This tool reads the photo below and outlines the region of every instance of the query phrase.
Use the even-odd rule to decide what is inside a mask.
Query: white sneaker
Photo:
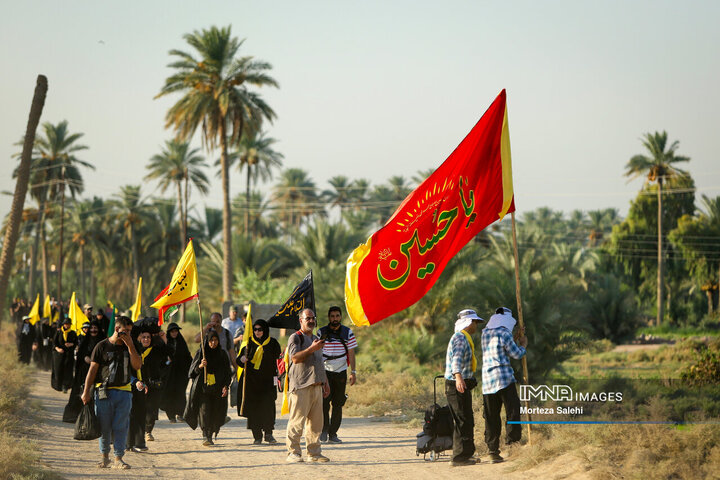
[[[289,463],[297,463],[302,462],[304,461],[302,456],[296,453],[289,453],[286,460]]]

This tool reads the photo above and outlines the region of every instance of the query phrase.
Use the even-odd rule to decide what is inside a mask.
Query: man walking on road
[[[516,322],[510,309],[501,306],[490,319],[487,325],[483,330],[481,339],[483,356],[482,375],[483,405],[483,415],[485,419],[485,441],[489,449],[491,461],[496,464],[504,460],[500,455],[499,444],[501,429],[500,410],[505,405],[506,421],[520,421],[520,403],[515,383],[514,372],[510,362],[509,357],[520,359],[526,354],[527,338],[523,331],[518,332],[518,339],[519,347],[514,341],[512,332]],[[507,444],[521,440],[521,427],[518,423],[510,425],[506,424]]]
[[[127,469],[131,467],[123,461],[126,445],[132,401],[131,384],[131,367],[134,372],[142,367],[142,360],[135,348],[134,343],[130,335],[133,324],[129,317],[121,316],[116,319],[114,334],[110,338],[100,341],[94,348],[90,357],[91,361],[81,399],[85,405],[91,400],[90,392],[93,385],[95,386],[95,406],[102,433],[98,443],[103,457],[97,467],[106,468],[110,465],[109,455],[111,442],[113,444],[115,456],[114,468]],[[95,380],[99,372],[99,382]]]
[[[474,344],[471,336],[476,332],[477,326],[482,320],[474,310],[466,309],[458,313],[458,318],[455,324],[455,332],[449,342],[447,349],[445,375],[446,383],[445,388],[448,404],[454,421],[452,466],[474,465],[476,462],[473,456],[475,452],[474,437],[474,421],[472,405],[472,389],[478,385],[474,375],[477,365]]]
[[[356,381],[355,358],[354,350],[357,346],[357,341],[351,329],[341,324],[342,312],[341,308],[337,306],[330,306],[328,313],[329,324],[321,328],[318,333],[321,339],[326,340],[323,349],[324,366],[330,390],[330,394],[323,400],[323,430],[319,440],[334,443],[342,443],[337,435],[342,419],[342,410],[347,398],[345,393],[348,379],[347,371],[350,366],[350,385],[354,385]],[[332,418],[329,414],[332,403]]]
[[[300,446],[300,440],[304,430],[308,460],[314,462],[326,462],[330,460],[321,454],[321,445],[319,439],[323,424],[323,398],[330,394],[322,357],[322,350],[325,342],[321,340],[312,333],[316,325],[316,314],[310,309],[303,309],[299,316],[301,330],[291,335],[288,340],[288,356],[292,362],[287,373],[289,382],[288,392],[289,414],[286,443],[288,450],[287,462],[303,462]]]

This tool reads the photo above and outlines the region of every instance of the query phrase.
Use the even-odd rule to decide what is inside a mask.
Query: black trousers
[[[323,400],[323,431],[332,436],[337,434],[342,420],[342,409],[346,400],[347,370],[340,372],[325,371],[327,376],[330,389],[330,393],[328,397]],[[332,403],[332,416],[330,416],[330,407]]]
[[[485,441],[489,449],[490,453],[499,453],[499,442],[501,431],[501,419],[500,415],[502,406],[505,405],[506,421],[520,421],[520,403],[515,383],[512,383],[496,393],[484,395],[483,414],[485,421]],[[520,440],[522,430],[521,425],[517,424],[506,425],[506,442],[509,444]]]
[[[453,442],[453,456],[452,461],[460,461],[470,459],[475,452],[474,437],[474,417],[472,407],[472,393],[471,388],[466,387],[465,392],[461,393],[456,388],[455,380],[446,380],[445,390],[448,403],[454,423]],[[471,386],[477,385],[473,380]],[[466,385],[468,384],[468,380],[466,380]]]

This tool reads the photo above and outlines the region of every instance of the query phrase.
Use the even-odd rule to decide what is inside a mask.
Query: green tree
[[[166,117],[166,125],[174,127],[180,139],[189,140],[197,129],[201,127],[203,143],[209,150],[220,149],[220,168],[223,196],[223,245],[224,249],[223,286],[223,300],[232,300],[232,249],[229,171],[229,145],[238,143],[243,135],[251,136],[260,130],[263,120],[273,120],[276,114],[258,93],[250,91],[250,87],[278,86],[277,82],[267,73],[272,68],[269,63],[255,60],[250,56],[237,57],[243,42],[232,36],[230,26],[221,29],[214,26],[209,29],[186,34],[183,38],[195,51],[195,55],[179,50],[171,50],[169,54],[177,58],[170,66],[176,72],[166,79],[165,84],[157,97],[175,93],[182,93],[182,97],[169,110]]]
[[[198,154],[198,149],[191,149],[189,143],[173,139],[166,142],[161,154],[157,154],[152,157],[147,168],[150,172],[145,179],[158,180],[161,191],[165,192],[173,183],[176,189],[181,241],[181,245],[187,242],[189,186],[193,185],[200,193],[207,194],[209,190],[209,181],[203,170],[207,165],[204,158]]]
[[[650,315],[656,318],[657,272],[657,201],[657,185],[646,185],[632,202],[627,217],[614,227],[607,243],[603,245],[602,250],[622,266],[625,275],[624,282],[632,286],[637,293],[641,307]],[[676,226],[680,217],[687,214],[691,215],[695,211],[694,198],[694,182],[690,176],[678,176],[667,180],[666,185],[672,194],[664,193],[662,223],[670,230]],[[674,297],[681,297],[682,279],[687,276],[684,260],[680,259],[674,246],[664,241],[663,255],[667,257],[664,261],[667,273],[664,278],[675,285],[665,289],[664,308],[672,310],[668,316],[671,321],[688,316],[687,306],[678,301],[670,301]]]
[[[140,185],[127,185],[120,188],[120,192],[114,196],[115,200],[113,203],[116,220],[120,223],[116,226],[122,233],[122,237],[127,240],[130,248],[131,268],[133,279],[132,285],[137,285],[141,272],[140,243],[140,239],[139,229],[152,220],[152,211],[146,200],[142,197]]]
[[[680,145],[677,140],[668,146],[667,134],[664,130],[662,133],[656,132],[652,134],[648,133],[643,137],[642,142],[648,154],[639,154],[632,157],[626,165],[626,176],[633,178],[644,175],[648,183],[657,182],[657,260],[658,264],[657,271],[657,315],[656,324],[660,325],[664,317],[664,294],[662,229],[663,225],[662,218],[662,191],[663,185],[667,180],[687,173],[673,166],[678,163],[690,161],[689,157],[680,156],[675,153]]]
[[[720,245],[718,241],[720,237],[720,197],[710,198],[703,194],[702,199],[702,209],[697,216],[686,214],[680,218],[676,228],[670,232],[669,237],[672,244],[679,250],[686,261],[688,269],[700,288],[706,295],[709,315],[713,315],[714,309],[713,293],[718,291],[720,283]]]
[[[79,268],[79,277],[81,288],[81,294],[84,301],[91,301],[93,297],[89,296],[87,278],[93,275],[94,268],[86,269],[86,261],[88,254],[95,259],[94,266],[99,266],[98,258],[108,254],[107,243],[103,240],[101,217],[97,213],[103,209],[103,201],[96,197],[94,199],[75,202],[69,207],[68,230],[70,237],[70,247],[68,251],[68,256],[74,259]]]
[[[284,156],[273,148],[277,141],[273,138],[267,137],[262,133],[250,135],[243,135],[237,147],[237,152],[229,157],[231,166],[238,159],[238,168],[241,173],[245,169],[246,179],[246,208],[244,212],[245,236],[255,235],[256,231],[252,229],[250,218],[251,193],[250,189],[251,181],[256,185],[259,178],[266,181],[272,178],[273,170],[281,167]]]
[[[289,168],[282,172],[278,182],[274,187],[272,200],[279,210],[279,217],[284,225],[286,233],[299,228],[305,218],[322,211],[319,205],[319,199],[315,183],[306,171],[298,168]]]

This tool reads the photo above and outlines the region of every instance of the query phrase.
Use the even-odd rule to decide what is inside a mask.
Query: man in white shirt
[[[229,317],[223,319],[221,325],[230,332],[236,351],[239,351],[239,345],[241,344],[244,331],[245,323],[244,325],[245,313],[240,319],[238,316],[238,310],[236,305],[231,305],[229,311]]]

